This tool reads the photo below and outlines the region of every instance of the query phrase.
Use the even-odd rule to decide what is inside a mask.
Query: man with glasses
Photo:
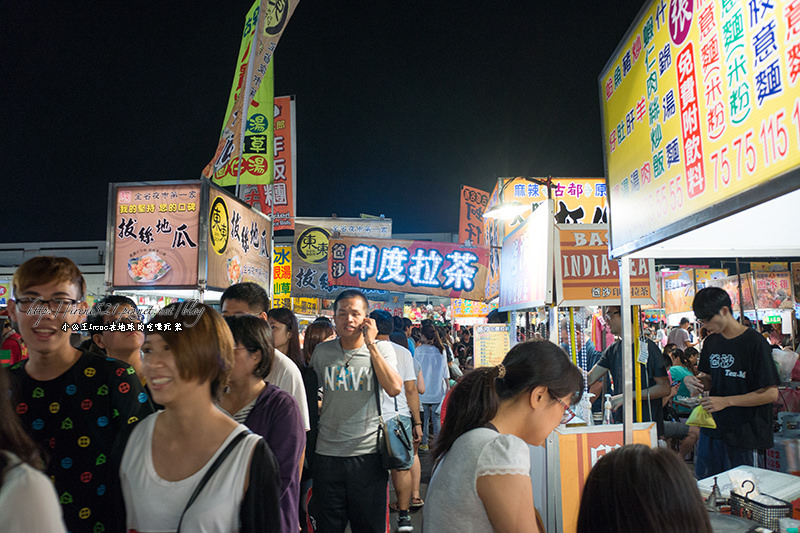
[[[116,499],[119,480],[112,460],[116,451],[121,452],[127,427],[150,414],[153,409],[133,369],[127,364],[73,348],[70,342],[71,329],[85,319],[88,305],[83,301],[86,287],[84,278],[75,264],[67,258],[35,257],[22,264],[12,277],[14,299],[9,302],[9,312],[18,324],[29,351],[29,358],[11,367],[10,374],[15,407],[27,432],[50,455],[46,472],[53,481],[60,500],[67,529],[71,531],[112,531],[118,529],[120,515]]]
[[[694,393],[707,391],[700,403],[714,417],[717,429],[701,428],[695,463],[695,473],[700,480],[741,465],[759,466],[763,468],[765,463],[765,450],[773,447],[773,427],[772,402],[777,401],[779,379],[768,342],[759,333],[737,322],[733,316],[731,299],[726,291],[717,287],[707,287],[698,292],[693,301],[693,312],[710,334],[704,342],[698,366],[699,377],[687,376],[683,382]]]
[[[648,358],[641,373],[642,403],[642,421],[656,421],[658,437],[664,436],[664,424],[661,398],[668,395],[670,391],[669,381],[661,352],[656,344],[645,337],[641,342],[646,343]],[[619,339],[607,348],[599,360],[590,371],[587,379],[589,387],[610,372],[612,381],[611,394],[611,401],[614,412],[615,422],[621,423],[623,416],[623,410],[618,408],[623,404],[623,374],[622,341]],[[604,312],[605,319],[612,334],[618,337],[622,335],[622,323],[620,306],[607,306]],[[633,365],[638,364],[638,354],[633,352]]]

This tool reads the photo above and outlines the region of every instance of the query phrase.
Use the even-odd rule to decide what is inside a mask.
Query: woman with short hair
[[[234,362],[234,340],[222,316],[209,306],[195,302],[168,305],[149,322],[143,349],[143,371],[155,401],[165,408],[145,418],[133,429],[122,456],[120,475],[127,516],[127,529],[143,532],[201,531],[205,533],[223,533],[259,531],[280,531],[280,482],[276,460],[263,439],[226,415],[215,404],[218,391],[226,385]]]

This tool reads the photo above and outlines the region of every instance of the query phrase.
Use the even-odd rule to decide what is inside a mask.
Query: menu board
[[[800,77],[800,17],[796,2],[729,0],[653,0],[644,8],[599,77],[612,236],[611,257],[620,256],[797,188],[800,162],[800,99],[797,85]]]
[[[474,357],[474,367],[495,366],[502,362],[505,356],[510,349],[510,324],[478,324],[473,327]]]

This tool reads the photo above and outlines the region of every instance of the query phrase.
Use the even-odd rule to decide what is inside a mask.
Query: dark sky
[[[604,175],[597,77],[644,3],[640,0],[545,2],[523,0],[490,2],[383,2],[356,0],[327,2],[301,0],[278,46],[275,61],[275,95],[297,95],[297,216],[357,216],[362,212],[391,216],[396,233],[457,231],[459,185],[465,184],[491,191],[498,176],[600,176]],[[2,217],[3,242],[105,239],[108,182],[197,178],[216,148],[236,62],[244,16],[253,2],[245,0],[179,2],[170,0],[71,2],[25,1],[6,4],[0,19],[0,77],[3,178]]]

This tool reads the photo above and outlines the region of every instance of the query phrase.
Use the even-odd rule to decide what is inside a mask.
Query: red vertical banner
[[[677,58],[678,83],[683,141],[683,147],[686,172],[686,185],[689,198],[693,198],[705,192],[705,179],[703,165],[702,136],[700,129],[700,119],[698,103],[695,70],[695,63],[691,41],[679,54]]]
[[[293,96],[275,97],[274,102],[274,167],[275,171],[273,186],[273,217],[275,229],[294,229],[296,177],[296,152],[295,101]]]
[[[460,197],[459,238],[459,244],[463,244],[469,239],[473,246],[483,244],[484,221],[482,216],[488,204],[489,193],[473,187],[462,185]]]

